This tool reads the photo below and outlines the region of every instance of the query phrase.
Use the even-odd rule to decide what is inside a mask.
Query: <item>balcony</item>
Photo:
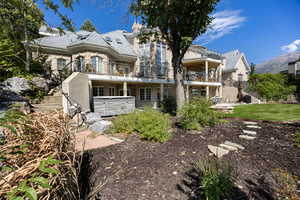
[[[216,72],[214,71],[211,72],[206,74],[205,72],[200,72],[190,71],[186,73],[186,80],[190,81],[207,82],[219,82],[219,78]]]

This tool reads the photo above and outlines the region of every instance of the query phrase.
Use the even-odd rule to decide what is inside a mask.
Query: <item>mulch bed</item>
[[[90,199],[113,200],[159,200],[163,199],[170,200],[180,199],[187,200],[197,199],[196,195],[195,182],[193,175],[193,164],[200,158],[210,154],[207,148],[207,144],[217,145],[222,143],[227,140],[243,145],[245,150],[237,152],[231,152],[223,157],[222,159],[229,161],[235,168],[237,173],[236,184],[238,186],[236,190],[236,199],[248,199],[253,196],[256,199],[271,199],[270,187],[267,183],[271,171],[278,168],[286,170],[293,175],[300,177],[300,148],[296,147],[293,141],[293,136],[296,131],[300,129],[300,124],[296,123],[291,124],[281,124],[262,122],[259,123],[262,129],[257,130],[257,138],[253,141],[241,140],[238,136],[246,127],[241,121],[235,120],[229,120],[231,121],[211,128],[207,128],[201,132],[186,132],[176,128],[172,139],[164,144],[146,142],[141,140],[135,135],[130,136],[125,142],[116,145],[101,149],[94,150],[87,153],[83,163],[85,164],[83,178],[85,192]]]

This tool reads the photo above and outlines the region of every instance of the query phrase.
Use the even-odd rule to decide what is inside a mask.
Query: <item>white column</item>
[[[208,62],[209,61],[205,60],[205,80],[207,83],[208,79]]]
[[[222,65],[219,65],[219,80],[217,81],[222,82]]]
[[[127,96],[127,82],[123,82],[123,96]]]
[[[160,101],[162,102],[164,99],[164,84],[160,84]]]
[[[190,99],[189,94],[190,88],[188,84],[186,86],[186,101],[189,102],[189,97]]]
[[[209,99],[209,86],[206,86],[206,98]]]

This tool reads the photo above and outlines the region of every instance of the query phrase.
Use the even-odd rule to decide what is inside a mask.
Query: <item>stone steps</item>
[[[62,104],[62,96],[45,96],[41,102],[41,104]]]
[[[32,109],[37,112],[49,112],[57,110],[61,110],[63,108],[61,104],[50,103],[48,104],[35,104],[31,105],[35,108]]]

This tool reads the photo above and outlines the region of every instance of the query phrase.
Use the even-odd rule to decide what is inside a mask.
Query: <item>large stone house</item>
[[[95,32],[79,31],[75,33],[67,32],[61,35],[57,32],[48,33],[46,29],[40,32],[45,36],[32,42],[32,47],[35,57],[43,55],[47,55],[47,62],[50,66],[54,74],[66,68],[74,72],[71,76],[64,81],[63,88],[64,92],[81,105],[84,110],[93,110],[93,104],[96,99],[103,98],[116,99],[119,97],[133,97],[134,101],[134,107],[140,107],[149,106],[158,107],[159,104],[166,96],[175,95],[173,69],[171,66],[171,61],[172,55],[170,50],[164,42],[151,42],[144,44],[140,44],[137,36],[142,25],[135,23],[132,28],[132,32],[118,30],[103,34],[99,34]],[[209,98],[217,96],[222,98],[222,70],[225,64],[225,60],[222,55],[197,45],[192,45],[186,54],[183,60],[185,79],[184,83],[186,99],[190,99],[194,96],[202,96]],[[65,111],[67,112],[67,103],[64,102]]]

